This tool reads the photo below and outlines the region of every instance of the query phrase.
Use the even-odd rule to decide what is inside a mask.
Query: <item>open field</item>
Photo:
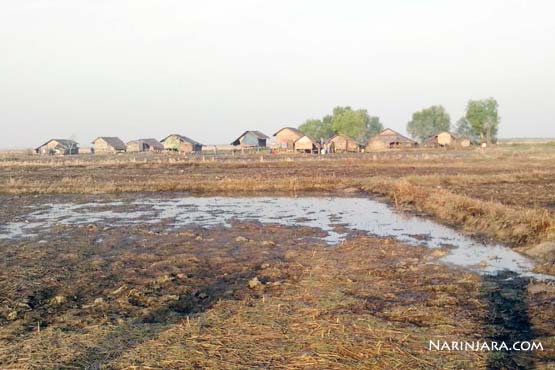
[[[59,205],[48,227],[38,226],[25,238],[0,238],[0,369],[229,369],[252,368],[289,369],[397,368],[404,369],[505,369],[551,368],[555,365],[554,330],[550,324],[555,317],[555,290],[550,282],[537,281],[507,271],[495,276],[441,261],[452,247],[425,248],[431,236],[412,235],[424,244],[415,246],[396,238],[353,231],[337,220],[332,230],[346,236],[332,244],[321,239],[332,232],[306,222],[309,212],[294,225],[231,218],[229,227],[215,224],[175,224],[179,214],[164,216],[152,224],[147,206],[136,201],[153,196],[230,196],[263,196],[374,197],[419,218],[428,217],[482,241],[501,242],[535,259],[537,272],[555,274],[555,148],[548,146],[507,146],[485,151],[413,151],[324,157],[258,154],[214,157],[154,155],[82,156],[63,158],[7,156],[0,159],[0,225],[8,225],[14,220],[26,220],[32,226],[31,210],[39,218]],[[526,352],[428,351],[429,340],[466,341],[478,340],[540,341],[545,351]],[[120,228],[114,214],[138,215]],[[72,209],[72,204],[99,205],[97,211]],[[207,214],[218,217],[221,211],[209,210]]]
[[[190,192],[196,194],[248,194],[275,193],[294,194],[315,191],[362,191],[375,195],[385,195],[399,207],[409,206],[425,212],[455,226],[468,228],[468,232],[495,238],[518,247],[528,247],[554,238],[553,212],[555,207],[555,147],[520,147],[483,151],[420,151],[322,157],[317,156],[256,154],[245,156],[222,156],[218,157],[165,155],[80,156],[64,158],[5,159],[1,161],[0,194],[12,195],[77,193],[84,194],[135,192]]]

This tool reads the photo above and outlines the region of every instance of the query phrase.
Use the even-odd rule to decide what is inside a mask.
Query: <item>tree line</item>
[[[418,141],[423,142],[443,131],[453,131],[457,136],[467,138],[476,143],[485,142],[489,144],[496,141],[500,118],[498,112],[498,102],[493,98],[477,100],[470,100],[467,104],[464,116],[459,119],[456,123],[452,124],[450,116],[442,105],[435,105],[413,113],[412,118],[407,124],[407,131],[410,136]],[[299,130],[317,140],[326,140],[336,134],[343,134],[361,142],[365,142],[372,136],[382,131],[384,127],[378,116],[370,116],[366,109],[353,110],[350,106],[333,108],[332,115],[328,114],[321,119],[308,119],[299,126]]]
[[[407,132],[414,138],[423,142],[428,138],[435,135],[443,131],[452,131],[459,136],[468,138],[474,142],[480,142],[491,143],[496,141],[500,118],[498,112],[498,102],[493,98],[478,100],[471,100],[467,103],[465,115],[458,120],[453,126],[451,123],[450,116],[441,105],[432,106],[417,112],[413,113],[412,118],[407,125]]]
[[[366,109],[353,110],[350,106],[344,107],[335,107],[332,112],[321,119],[308,119],[299,126],[299,130],[317,140],[326,140],[336,134],[343,134],[352,138],[360,142],[365,142],[370,137],[384,129],[379,117],[369,115]]]

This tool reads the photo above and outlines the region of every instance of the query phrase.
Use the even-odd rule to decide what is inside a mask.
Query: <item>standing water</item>
[[[396,212],[386,205],[368,198],[352,197],[302,197],[298,198],[284,197],[187,197],[173,198],[143,198],[129,202],[62,203],[37,206],[41,210],[36,210],[19,217],[14,221],[0,225],[0,239],[12,240],[27,237],[38,237],[56,224],[73,225],[96,223],[118,227],[143,223],[156,224],[164,220],[170,229],[174,229],[186,226],[208,227],[218,225],[230,226],[231,220],[246,221],[255,221],[265,224],[278,224],[288,226],[302,226],[319,228],[327,234],[322,239],[330,245],[336,244],[347,238],[350,232],[360,232],[379,237],[393,237],[402,242],[412,245],[419,245],[431,248],[450,247],[450,253],[441,259],[447,263],[466,267],[484,274],[493,274],[503,271],[511,271],[523,276],[545,279],[550,277],[533,273],[533,264],[531,260],[502,245],[481,243],[450,228],[425,218]]]

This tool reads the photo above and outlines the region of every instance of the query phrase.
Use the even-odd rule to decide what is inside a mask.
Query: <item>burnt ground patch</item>
[[[516,351],[511,348],[515,342],[532,342],[536,336],[530,320],[527,296],[527,290],[530,280],[509,272],[505,272],[497,275],[485,276],[483,284],[484,298],[488,306],[484,320],[485,330],[488,340],[499,343],[504,342],[509,347],[508,351],[491,352],[488,359],[487,368],[492,370],[507,369],[529,369],[534,367],[535,360],[533,353]]]
[[[412,369],[449,368],[524,368],[537,364],[551,364],[554,356],[539,359],[533,354],[428,353],[426,341],[431,336],[446,338],[535,338],[538,317],[553,308],[553,293],[547,290],[534,300],[532,308],[528,285],[519,279],[484,281],[470,272],[442,265],[426,248],[404,246],[395,240],[355,236],[334,249],[317,242],[322,230],[233,221],[231,227],[185,227],[170,231],[160,225],[137,224],[124,228],[112,228],[93,223],[80,226],[59,225],[51,229],[43,244],[39,238],[15,242],[0,241],[0,367],[8,369],[22,368],[53,369],[88,368],[126,369],[132,366],[151,368],[279,368],[353,368],[360,367]],[[247,286],[254,276],[261,284],[252,289]],[[548,337],[554,331],[546,325],[541,334]]]
[[[87,225],[55,227],[39,238],[14,242],[1,241],[0,284],[0,342],[13,347],[12,353],[0,353],[0,367],[4,368],[11,363],[10,356],[28,349],[26,343],[47,329],[70,336],[79,336],[89,331],[91,327],[102,326],[106,329],[76,350],[76,354],[49,366],[43,362],[44,368],[97,368],[111,362],[121,354],[139,344],[151,339],[170,326],[206,311],[222,300],[248,300],[259,296],[257,289],[248,289],[248,283],[265,264],[282,264],[287,258],[285,251],[293,245],[300,251],[308,245],[298,239],[311,239],[322,231],[309,228],[301,228],[233,222],[233,228],[215,227],[209,228],[191,227],[169,232],[161,231],[158,225],[137,225],[126,228],[110,228],[92,223]],[[284,271],[260,280],[264,283],[285,280],[288,273]],[[278,287],[265,293],[279,291]]]

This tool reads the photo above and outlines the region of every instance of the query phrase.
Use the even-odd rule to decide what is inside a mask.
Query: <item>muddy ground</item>
[[[317,228],[291,227],[253,222],[234,222],[230,229],[221,226],[168,228],[163,224],[138,223],[124,228],[94,222],[77,226],[58,224],[34,239],[0,240],[0,369],[230,369],[257,368],[280,369],[388,369],[522,369],[555,367],[554,339],[555,289],[548,283],[533,282],[516,276],[483,277],[438,261],[447,251],[405,245],[390,238],[378,238],[353,234],[342,244],[330,247],[320,239],[324,233]],[[464,341],[484,340],[541,341],[545,351],[525,352],[429,352],[429,340]],[[105,196],[84,197],[79,195],[2,197],[1,223],[14,218],[36,203],[101,200],[133,200],[134,194],[116,194]]]
[[[94,221],[83,225],[55,225],[40,237],[12,240],[0,238],[0,369],[369,369],[506,369],[555,368],[555,289],[552,284],[506,275],[487,277],[439,261],[447,251],[408,246],[390,238],[379,238],[354,233],[342,244],[333,247],[322,242],[322,229],[235,221],[231,228],[188,226],[173,230],[164,224],[136,223],[122,229]],[[4,157],[0,159],[0,224],[12,221],[35,204],[96,201],[130,201],[144,192],[220,195],[284,194],[294,196],[306,192],[350,193],[364,190],[385,197],[392,205],[422,212],[473,235],[497,240],[524,249],[542,241],[542,272],[554,272],[553,242],[555,191],[555,150],[499,150],[486,151],[402,152],[320,157],[258,154],[220,157],[157,155],[135,156],[81,156],[68,158]],[[451,341],[496,340],[541,342],[545,350],[530,352],[428,351],[430,339]]]

